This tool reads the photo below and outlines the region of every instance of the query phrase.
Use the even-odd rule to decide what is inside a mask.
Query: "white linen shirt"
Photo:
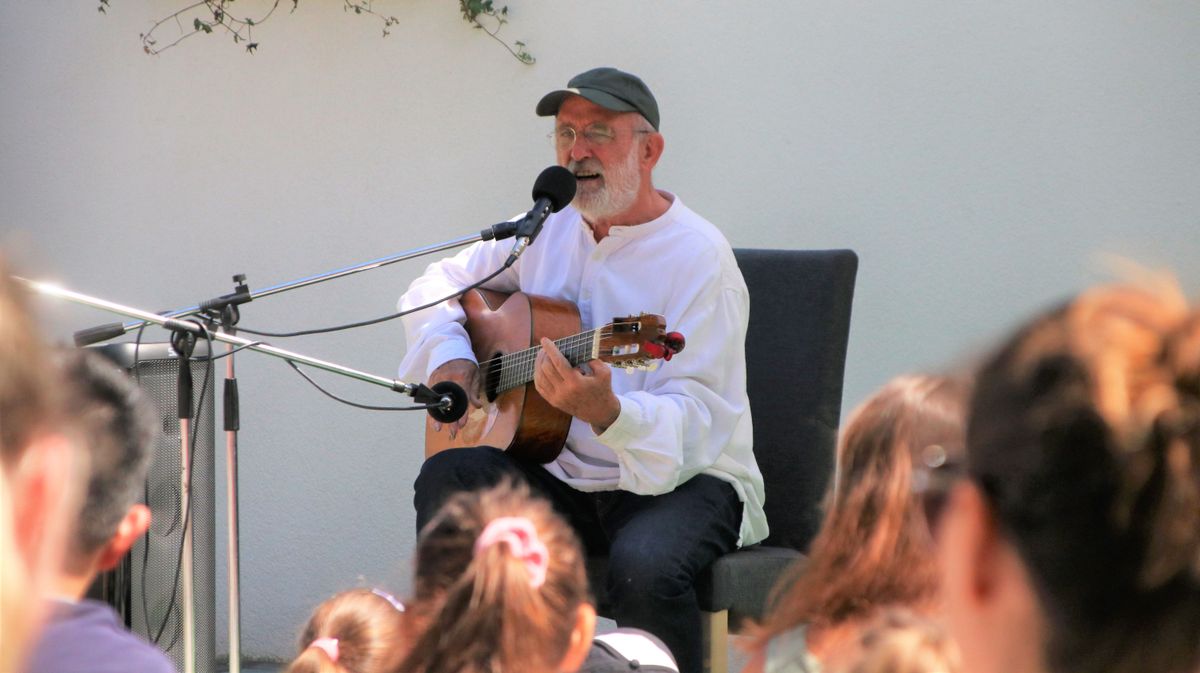
[[[656,220],[634,226],[614,226],[598,244],[589,226],[572,206],[548,217],[539,236],[514,265],[484,287],[503,292],[518,291],[572,301],[579,307],[583,330],[595,329],[617,318],[645,312],[664,315],[667,329],[684,334],[686,348],[655,371],[612,372],[612,387],[622,407],[616,421],[599,436],[580,419],[573,419],[564,451],[544,468],[577,490],[591,492],[619,489],[643,495],[665,494],[697,474],[709,474],[732,484],[744,506],[738,545],[754,544],[767,536],[763,481],[752,452],[752,424],[746,389],[745,339],[749,312],[748,292],[728,242],[715,226],[686,207],[676,196],[662,192],[673,204]],[[465,315],[457,299],[403,318],[408,348],[398,372],[402,381],[424,381],[439,366],[457,357],[476,361],[464,327]],[[430,265],[399,300],[400,310],[427,303],[471,284],[500,268],[512,249],[512,242],[487,241],[472,245],[455,256]]]

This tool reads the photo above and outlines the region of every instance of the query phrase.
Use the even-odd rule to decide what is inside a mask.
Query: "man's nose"
[[[570,159],[578,161],[592,156],[592,150],[590,144],[583,136],[577,138],[575,142],[568,153]]]

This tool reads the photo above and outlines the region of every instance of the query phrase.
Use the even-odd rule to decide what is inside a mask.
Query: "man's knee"
[[[508,462],[502,451],[491,447],[469,447],[442,451],[433,455],[423,462],[416,480],[416,488],[432,486],[457,490],[486,486],[507,472]]]
[[[510,461],[501,450],[490,447],[469,447],[442,451],[425,460],[414,483],[414,504],[417,515],[418,531],[428,522],[447,499],[455,493],[485,488],[496,484],[507,475],[516,473]]]
[[[641,545],[625,545],[617,544],[612,547],[609,559],[608,582],[610,593],[621,601],[653,601],[676,598],[693,590],[694,577],[689,573],[683,560],[671,553],[661,553]]]

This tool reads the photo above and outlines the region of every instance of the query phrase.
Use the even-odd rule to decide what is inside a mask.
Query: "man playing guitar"
[[[515,264],[484,287],[504,293],[520,292],[574,302],[584,329],[593,329],[620,316],[655,313],[688,338],[688,348],[656,370],[620,373],[597,359],[574,367],[555,344],[543,338],[534,365],[532,384],[548,404],[572,416],[564,449],[544,466],[489,446],[447,449],[429,456],[414,484],[417,524],[423,527],[450,493],[490,485],[512,474],[552,501],[579,533],[589,553],[609,555],[608,593],[618,625],[646,629],[666,641],[685,673],[701,670],[700,615],[693,583],[697,575],[721,555],[766,537],[762,479],[752,452],[751,416],[746,392],[744,342],[750,305],[747,290],[727,240],[713,225],[686,207],[676,195],[654,188],[650,177],[664,149],[656,100],[640,78],[609,67],[584,72],[540,100],[537,114],[556,117],[553,138],[558,163],[576,175],[578,192],[570,206],[548,217],[538,239]],[[453,301],[405,317],[408,349],[399,371],[402,380],[455,381],[468,392],[472,414],[444,426],[431,423],[430,432],[457,435],[488,406],[461,302]],[[436,299],[481,279],[502,265],[511,247],[489,240],[429,266],[398,302],[402,310]]]

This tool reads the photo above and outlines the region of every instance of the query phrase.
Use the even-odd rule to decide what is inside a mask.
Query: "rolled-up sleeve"
[[[425,381],[437,367],[451,360],[463,358],[474,361],[475,357],[467,334],[463,326],[466,317],[458,298],[453,298],[402,318],[408,348],[398,370],[400,379],[406,381]],[[405,311],[457,293],[500,268],[510,252],[505,248],[491,242],[474,244],[454,256],[429,265],[423,274],[414,281],[398,301],[398,310]],[[511,292],[517,290],[518,263],[485,285],[489,289]]]

